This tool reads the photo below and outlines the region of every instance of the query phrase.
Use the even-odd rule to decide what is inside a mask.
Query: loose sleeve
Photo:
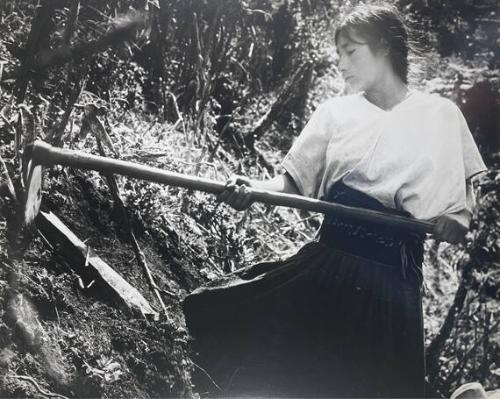
[[[454,104],[453,104],[459,123],[461,141],[464,166],[465,170],[465,176],[466,180],[471,178],[482,172],[486,171],[487,169],[469,128],[464,116],[460,109]]]
[[[461,222],[465,226],[469,226],[476,204],[475,197],[475,192],[472,183],[469,179],[466,183],[466,196],[465,207],[460,211],[453,213],[453,217],[457,220]]]
[[[437,193],[434,197],[434,201],[439,197],[443,203],[449,203],[438,215],[446,213],[460,214],[464,221],[470,221],[475,205],[475,195],[471,179],[487,169],[462,112],[456,104],[450,100],[446,99],[443,106],[438,111],[443,124],[440,132],[445,140],[441,144],[443,153],[436,162],[441,162],[435,166],[445,173],[434,181],[440,186],[431,191]],[[457,157],[449,152],[456,151]]]
[[[313,198],[317,198],[319,189],[323,176],[325,168],[325,160],[326,152],[331,136],[331,128],[329,130],[327,102],[320,105],[313,113],[308,122],[294,142],[292,146],[280,164],[292,177],[301,195]]]

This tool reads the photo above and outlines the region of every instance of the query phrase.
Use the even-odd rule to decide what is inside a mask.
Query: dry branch
[[[79,97],[82,91],[85,86],[85,78],[80,78],[75,85],[71,91],[67,106],[61,119],[50,140],[55,146],[61,146],[65,130],[71,115],[73,109],[75,104]],[[68,87],[72,78],[69,70],[68,72],[67,81],[67,85]]]
[[[39,393],[45,397],[49,398],[53,398],[68,399],[67,397],[62,395],[45,390],[42,388],[40,386],[35,379],[29,376],[20,375],[14,374],[7,374],[6,377],[9,378],[13,378],[21,380],[30,382],[36,389]]]
[[[311,62],[306,62],[299,68],[292,78],[290,84],[286,86],[268,111],[257,124],[257,126],[250,133],[245,136],[245,143],[248,148],[253,149],[255,142],[262,137],[272,124],[278,117],[285,107],[296,88],[302,86],[308,86],[312,76],[313,66]]]
[[[467,294],[469,281],[473,266],[472,262],[470,261],[463,267],[462,276],[451,307],[438,333],[429,346],[426,351],[426,363],[429,375],[437,376],[439,368],[439,356],[443,349],[446,342],[450,335],[456,320],[460,312],[463,308]]]

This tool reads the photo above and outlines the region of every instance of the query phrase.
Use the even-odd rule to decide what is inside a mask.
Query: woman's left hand
[[[436,221],[434,232],[434,236],[439,240],[446,241],[452,244],[463,243],[465,240],[465,236],[469,229],[470,218],[467,214],[461,213],[453,213],[440,216]]]

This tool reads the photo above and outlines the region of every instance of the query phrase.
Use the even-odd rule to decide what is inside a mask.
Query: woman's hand
[[[227,181],[225,190],[218,195],[217,200],[225,202],[235,209],[240,211],[246,209],[255,201],[251,198],[251,194],[247,190],[248,187],[253,187],[252,180],[244,176],[236,175],[232,175]]]
[[[446,214],[439,217],[436,221],[434,232],[434,236],[439,240],[446,241],[453,244],[462,243],[465,241],[465,237],[468,230],[469,229],[470,217],[466,212],[458,212],[456,213]]]

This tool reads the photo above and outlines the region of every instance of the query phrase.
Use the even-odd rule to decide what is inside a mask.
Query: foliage
[[[345,90],[338,72],[332,34],[336,22],[355,1],[320,0],[237,0],[80,1],[16,1],[0,2],[0,132],[2,176],[10,175],[19,200],[23,195],[22,150],[35,136],[71,148],[98,153],[96,141],[84,126],[85,108],[95,107],[98,121],[109,135],[119,157],[183,173],[224,181],[232,172],[265,179],[280,171],[278,164],[314,108],[325,99]],[[321,218],[315,215],[257,204],[244,213],[237,213],[205,194],[123,178],[117,180],[133,227],[177,324],[152,325],[140,320],[127,320],[93,292],[79,292],[63,261],[37,237],[16,253],[15,202],[3,176],[0,182],[0,260],[5,267],[0,274],[1,307],[6,309],[10,290],[7,276],[18,273],[21,282],[18,288],[35,304],[49,341],[62,354],[57,358],[71,381],[66,386],[46,372],[41,355],[35,350],[26,352],[22,342],[13,342],[13,328],[7,319],[0,321],[0,367],[30,373],[46,385],[67,393],[83,382],[89,390],[72,392],[77,395],[189,395],[193,389],[189,374],[194,366],[188,358],[178,299],[201,283],[250,263],[286,257],[315,236]],[[498,164],[500,149],[498,137],[499,82],[494,1],[398,1],[399,6],[408,14],[425,51],[419,56],[421,72],[413,82],[417,88],[453,99],[462,109],[491,171],[480,183],[479,208],[467,246],[449,246],[428,240],[426,276],[428,291],[424,303],[429,366],[428,385],[439,396],[447,396],[461,383],[479,379],[489,390],[500,385],[498,335],[499,265],[494,255],[498,253]],[[155,302],[135,263],[134,255],[127,249],[123,224],[100,174],[53,169],[47,177],[43,207],[59,214],[107,260]],[[34,395],[28,383],[0,383],[0,392]],[[311,73],[294,87],[287,86],[301,67],[311,64]],[[266,127],[251,149],[248,138],[260,126]],[[88,307],[103,319],[92,320]],[[268,124],[258,124],[267,116]]]
[[[498,60],[498,42],[495,38],[498,27],[498,11],[497,2],[493,0],[468,1],[464,0],[449,2],[438,0],[412,1],[404,0],[399,3],[409,12],[415,14],[423,31],[427,32],[431,39],[437,46],[439,52],[443,57],[456,55],[468,60],[479,59],[493,69],[499,67]]]
[[[434,389],[443,396],[448,397],[456,387],[471,380],[480,380],[484,386],[493,389],[499,385],[498,361],[500,328],[498,302],[500,298],[500,289],[499,282],[500,264],[497,256],[500,242],[498,225],[499,215],[498,203],[499,185],[498,170],[491,170],[480,181],[479,211],[474,219],[467,246],[459,249],[446,245],[440,247],[435,243],[431,244],[428,254],[432,269],[427,271],[428,279],[431,283],[425,306],[430,319],[433,312],[440,311],[440,306],[436,302],[445,293],[452,302],[446,304],[447,313],[436,330],[430,333],[427,351],[427,360],[428,376]],[[444,292],[451,289],[449,293]]]

